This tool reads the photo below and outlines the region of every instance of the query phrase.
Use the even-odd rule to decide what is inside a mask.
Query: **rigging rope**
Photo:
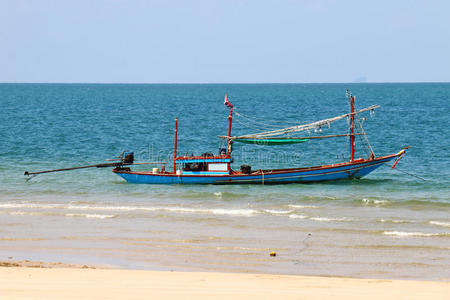
[[[279,128],[280,125],[284,125],[289,126],[289,124],[294,125],[298,125],[298,122],[290,121],[284,121],[268,120],[265,118],[261,118],[250,116],[240,113],[235,110],[234,112],[238,115],[244,118],[249,119],[249,121],[262,124],[266,126],[271,127]],[[266,124],[268,123],[274,123],[272,124]],[[274,124],[278,124],[279,125],[274,125]]]
[[[378,105],[374,105],[369,107],[355,112],[342,115],[335,117],[322,120],[307,124],[299,125],[281,129],[263,132],[256,133],[242,136],[238,136],[237,138],[260,137],[265,137],[276,136],[296,132],[320,128],[331,123],[349,116],[355,114],[370,110],[373,110],[379,107]]]
[[[250,123],[251,122],[252,122],[256,124],[260,124],[259,126],[262,128],[267,129],[265,130],[270,129],[279,128],[279,126],[275,125],[266,124],[258,121],[251,120],[249,117],[239,113],[235,111],[236,116],[240,117],[244,119],[248,119]]]
[[[361,131],[361,132],[364,137],[364,141],[360,134],[360,137],[359,135],[362,144],[364,144],[367,148],[369,152],[366,151],[367,154],[370,155],[374,153],[373,150],[373,149],[368,139],[364,130],[361,122],[359,118],[356,118],[358,126]]]
[[[407,172],[403,170],[401,170],[397,168],[396,168],[394,169],[393,170],[397,171],[413,177],[420,179],[424,181],[428,181],[427,180],[417,175]],[[387,163],[385,163],[383,164],[391,168],[392,171],[392,168],[392,166]]]
[[[254,125],[252,125],[245,123],[238,118],[237,118],[234,120],[243,126],[247,128],[250,128],[256,130],[268,130],[266,129],[268,128],[264,127],[257,125],[252,124]]]

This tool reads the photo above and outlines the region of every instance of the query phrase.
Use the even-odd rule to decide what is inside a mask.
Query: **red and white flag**
[[[228,98],[227,93],[225,95],[224,104],[226,107],[231,108],[234,106],[229,102]]]

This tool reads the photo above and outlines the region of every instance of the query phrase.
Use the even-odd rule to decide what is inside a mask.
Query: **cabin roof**
[[[200,162],[213,163],[217,162],[218,163],[230,163],[231,161],[231,157],[229,156],[223,155],[221,156],[206,156],[208,157],[202,156],[187,156],[177,157],[176,160],[177,163],[195,163]]]

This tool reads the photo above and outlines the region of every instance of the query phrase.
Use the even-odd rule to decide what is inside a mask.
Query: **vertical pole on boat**
[[[350,161],[354,161],[355,147],[354,149],[355,140],[354,129],[355,125],[354,120],[355,114],[354,116],[355,108],[355,96],[350,95],[351,108],[350,125]]]
[[[231,106],[230,109],[230,113],[228,117],[228,128],[227,151],[227,155],[230,155],[231,153],[231,141],[230,139],[231,135],[232,117],[233,110],[233,106]]]
[[[174,156],[173,165],[173,169],[174,175],[176,172],[176,167],[177,149],[177,140],[178,124],[178,120],[179,119],[175,118],[175,125],[174,142]]]

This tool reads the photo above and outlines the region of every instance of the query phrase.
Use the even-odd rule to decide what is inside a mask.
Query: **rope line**
[[[394,169],[392,170],[394,170],[398,171],[407,175],[420,179],[424,181],[429,181],[419,176],[415,175],[411,173],[409,173],[405,171],[401,170],[397,168],[396,168]],[[392,169],[391,165],[387,164],[389,163],[384,163],[384,164]]]
[[[355,115],[362,112],[375,109],[380,106],[375,105],[373,106],[359,110],[359,111],[342,115],[335,117],[322,120],[307,124],[299,125],[281,129],[262,132],[241,136],[237,138],[256,137],[265,137],[276,136],[291,133],[314,129],[320,128],[331,123],[344,118],[351,115]]]
[[[277,125],[273,125],[264,123],[257,121],[252,120],[248,117],[243,115],[238,112],[235,112],[236,116],[240,117],[244,119],[248,119],[249,121],[259,125],[263,128],[267,130],[268,129],[272,129],[279,128],[279,126]]]
[[[263,124],[269,123],[286,125],[290,124],[293,125],[297,125],[298,123],[299,122],[289,121],[284,121],[268,120],[265,118],[261,118],[250,116],[235,111],[236,113],[242,117],[248,119],[253,121],[251,122],[257,122],[261,123],[262,120],[263,122]],[[277,127],[281,125],[274,125],[270,124],[267,126],[272,126]],[[254,120],[258,120],[259,121],[254,121]]]

